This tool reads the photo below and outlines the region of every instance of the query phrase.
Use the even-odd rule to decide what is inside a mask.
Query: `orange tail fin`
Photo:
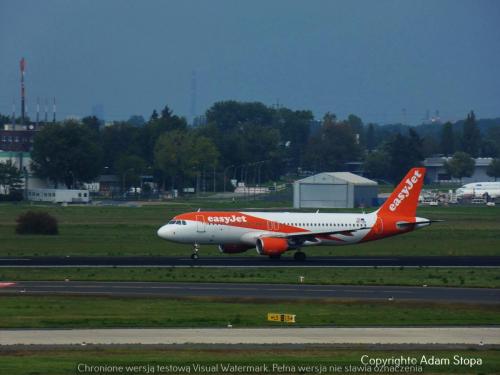
[[[422,188],[426,169],[424,168],[412,168],[398,185],[387,200],[383,204],[378,211],[379,213],[384,214],[394,215],[408,217],[415,217],[417,208],[419,195]]]

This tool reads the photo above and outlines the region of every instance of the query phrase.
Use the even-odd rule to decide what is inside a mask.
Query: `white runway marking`
[[[389,327],[367,328],[292,328],[257,328],[253,329],[225,328],[175,329],[69,329],[39,330],[0,330],[0,345],[71,345],[84,343],[89,344],[276,344],[412,344],[484,345],[500,345],[500,327],[447,327],[401,328]]]

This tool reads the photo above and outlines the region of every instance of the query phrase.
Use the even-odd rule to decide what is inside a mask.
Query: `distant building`
[[[308,177],[294,182],[293,191],[293,196],[294,208],[343,208],[366,207],[376,205],[378,190],[378,186],[377,182],[349,172],[325,172]]]
[[[492,160],[492,158],[475,158],[475,170],[471,177],[464,177],[461,182],[459,179],[453,178],[446,172],[445,165],[446,161],[450,160],[452,157],[429,157],[424,160],[423,165],[427,168],[426,176],[426,180],[431,183],[450,182],[460,182],[465,183],[494,181],[495,179],[487,175],[486,171]]]
[[[10,160],[14,166],[21,170],[25,168],[29,171],[31,171],[31,155],[29,152],[15,151],[0,151],[0,163],[5,163]]]
[[[105,113],[104,106],[101,104],[96,104],[92,106],[91,111],[91,115],[94,116],[100,120],[104,121],[105,119]]]
[[[34,125],[21,125],[5,124],[0,131],[0,151],[30,152],[32,150],[34,138],[37,132]]]
[[[23,180],[27,177],[28,178],[26,186],[28,188],[44,188],[49,186],[46,180],[38,178],[34,174],[31,167],[31,154],[28,152],[4,151],[0,151],[0,163],[6,163],[7,161],[11,161],[13,165],[17,167],[22,172]]]
[[[194,127],[198,127],[203,126],[207,124],[207,119],[205,115],[201,115],[193,118],[192,122],[192,126]]]
[[[89,190],[56,189],[50,189],[28,189],[27,196],[29,201],[36,201],[56,203],[87,203],[90,201]]]
[[[120,192],[122,188],[122,182],[119,176],[117,175],[104,174],[99,176],[97,180],[99,187],[99,191],[102,193],[112,195]]]

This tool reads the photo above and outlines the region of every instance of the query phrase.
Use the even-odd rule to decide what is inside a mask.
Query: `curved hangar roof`
[[[331,183],[338,184],[344,184],[346,183],[354,185],[377,186],[377,182],[358,175],[354,174],[350,172],[324,172],[295,181],[298,183],[314,183],[316,184],[320,183],[331,184]]]

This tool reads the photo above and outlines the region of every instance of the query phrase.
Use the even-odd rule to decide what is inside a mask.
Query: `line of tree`
[[[23,186],[21,172],[13,163],[10,159],[5,162],[0,162],[0,201],[18,201],[22,200],[23,196],[23,192],[22,188]]]
[[[500,123],[481,131],[473,111],[469,113],[464,121],[453,124],[449,123],[410,127],[399,124],[382,126],[374,124],[365,125],[359,116],[351,115],[341,121],[332,113],[326,113],[321,121],[316,121],[311,111],[270,107],[258,102],[223,101],[216,103],[207,110],[204,124],[194,127],[188,125],[186,119],[174,114],[167,105],[159,113],[155,110],[147,122],[136,116],[104,127],[98,118],[93,117],[46,125],[36,135],[33,146],[32,157],[34,169],[39,176],[48,178],[56,184],[71,188],[94,179],[101,174],[115,174],[120,176],[124,187],[137,186],[141,175],[151,175],[163,189],[179,188],[196,186],[202,176],[216,174],[239,180],[268,181],[302,170],[313,172],[343,170],[346,162],[362,161],[368,176],[397,182],[410,167],[417,165],[426,157],[434,154],[455,155],[461,167],[465,162],[464,154],[469,157],[498,157],[500,153]],[[470,168],[459,168],[451,160],[448,167],[450,175],[459,178],[466,176]],[[488,171],[495,177],[499,177],[497,160]],[[216,180],[221,189],[222,177]]]

